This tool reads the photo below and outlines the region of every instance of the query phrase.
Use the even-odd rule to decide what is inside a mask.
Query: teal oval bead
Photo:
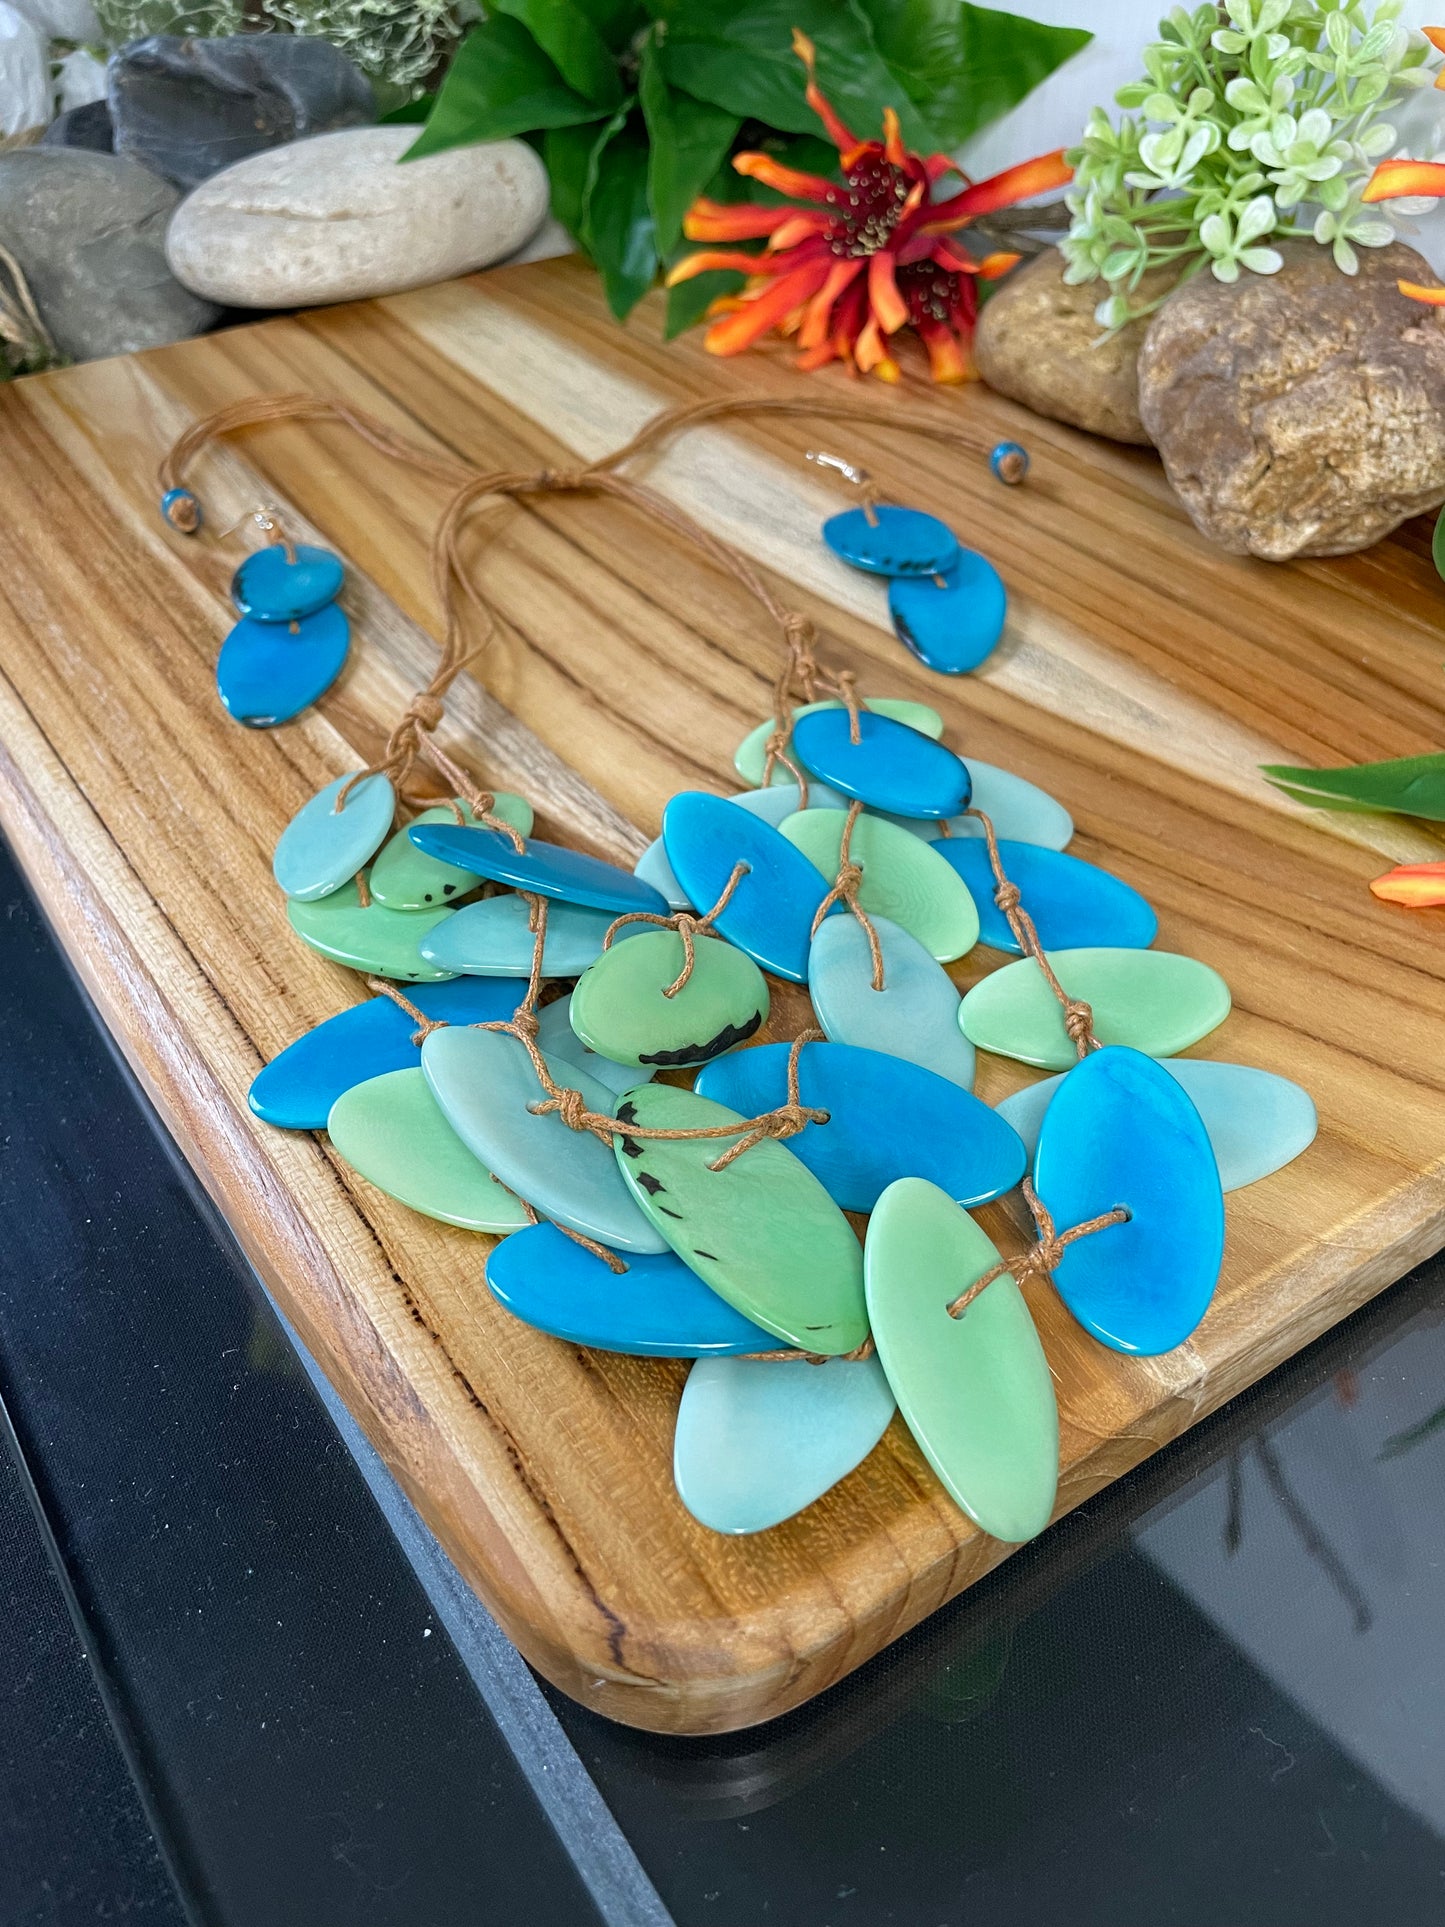
[[[999,838],[1063,851],[1074,835],[1074,823],[1068,811],[1043,789],[1008,771],[971,757],[965,759],[972,779],[972,808],[988,815]],[[964,815],[948,819],[944,825],[918,819],[906,825],[931,841],[946,832],[950,838],[983,838],[983,828],[976,816]]]
[[[919,510],[888,504],[875,504],[870,511],[858,507],[833,515],[823,525],[824,540],[835,553],[855,567],[889,577],[927,575],[948,570],[958,558],[959,546],[956,537],[938,518]]]
[[[401,912],[373,903],[363,908],[354,882],[318,901],[288,901],[287,920],[302,941],[327,959],[368,974],[409,983],[441,982],[457,973],[431,962],[420,947],[453,912],[445,908],[430,912]]]
[[[985,1288],[955,1319],[947,1308],[1000,1260],[998,1252],[979,1226],[939,1188],[915,1178],[904,1178],[885,1190],[870,1220],[865,1251],[866,1293],[876,1351],[904,1420],[950,1496],[983,1531],[1007,1543],[1030,1540],[1047,1526],[1055,1503],[1059,1464],[1058,1410],[1048,1362],[1018,1283],[1006,1272]]]
[[[1255,1067],[1199,1059],[1177,1058],[1162,1061],[1162,1068],[1181,1085],[1199,1113],[1213,1149],[1223,1191],[1230,1192],[1263,1179],[1290,1163],[1312,1144],[1318,1128],[1316,1108],[1308,1093],[1293,1081]],[[1003,1100],[997,1109],[1021,1136],[1032,1162],[1046,1108],[1063,1079],[1055,1075],[1033,1084]]]
[[[799,785],[790,780],[763,788],[755,788],[734,794],[729,800],[777,828],[786,817],[803,806]],[[807,787],[808,806],[847,809],[850,799],[820,779],[810,778]]]
[[[730,942],[764,968],[797,983],[805,980],[812,923],[830,887],[818,868],[765,820],[723,799],[700,792],[684,792],[671,798],[664,811],[663,838],[669,860],[684,890],[704,912],[717,904],[739,861],[749,866],[726,904],[713,918],[713,926]]]
[[[926,666],[938,673],[957,675],[976,669],[992,652],[1004,632],[1008,600],[1002,579],[992,564],[976,551],[961,548],[953,565],[941,571],[942,585],[933,576],[896,578],[889,584],[889,609],[894,628],[903,644]]]
[[[473,1029],[450,1028],[429,1034],[422,1047],[422,1066],[438,1105],[464,1144],[500,1181],[550,1219],[621,1251],[657,1252],[667,1245],[632,1201],[609,1147],[589,1131],[572,1131],[556,1112],[537,1113],[528,1108],[546,1096],[523,1046],[510,1034]],[[589,1109],[600,1115],[611,1115],[615,1095],[574,1066],[549,1063],[549,1072],[560,1086],[580,1090]]]
[[[579,979],[570,998],[571,1026],[585,1045],[614,1060],[654,1070],[705,1064],[749,1039],[766,1021],[770,1005],[768,986],[753,960],[717,937],[700,934],[693,939],[691,972],[682,988],[668,995],[684,970],[686,955],[681,935],[672,929],[646,929],[627,944],[610,946]]]
[[[965,1090],[973,1089],[976,1051],[959,1027],[960,994],[948,974],[915,937],[883,915],[872,918],[884,962],[884,989],[873,989],[871,950],[866,933],[855,917],[826,918],[811,945],[807,982],[817,1021],[831,1041],[884,1052],[928,1068]]]
[[[682,1261],[747,1317],[785,1341],[824,1355],[854,1350],[865,1337],[861,1253],[852,1228],[817,1179],[779,1141],[764,1139],[716,1170],[711,1167],[723,1152],[749,1133],[749,1120],[683,1089],[654,1083],[629,1092],[616,1109],[620,1122],[665,1130],[736,1127],[730,1137],[666,1139],[621,1135],[616,1142],[617,1162],[640,1208]]]
[[[449,973],[512,977],[530,974],[535,938],[529,924],[529,905],[520,895],[503,895],[464,905],[422,940],[421,953],[426,960]],[[601,952],[603,938],[615,919],[613,913],[555,901],[549,903],[542,968],[545,978],[578,976]],[[622,926],[615,941],[622,941],[635,926]]]
[[[759,1532],[782,1523],[822,1497],[870,1454],[886,1431],[896,1404],[877,1360],[833,1361],[823,1366],[742,1358],[705,1358],[692,1367],[680,1402],[674,1440],[674,1479],[681,1502],[700,1523],[717,1532],[735,1535]]]
[[[667,1357],[727,1356],[776,1349],[776,1339],[734,1310],[671,1252],[630,1255],[621,1274],[552,1224],[542,1223],[508,1237],[488,1255],[486,1281],[499,1303],[524,1322],[574,1344],[640,1356]]]
[[[654,1072],[652,1068],[617,1062],[593,1050],[578,1037],[571,1024],[571,998],[569,994],[544,1007],[538,1014],[537,1042],[545,1057],[583,1071],[616,1096],[652,1079]]]
[[[490,828],[417,823],[406,834],[421,852],[479,876],[511,885],[518,890],[619,914],[630,910],[665,915],[669,906],[659,892],[619,866],[579,851],[527,837],[520,852],[506,835]]]
[[[1022,903],[1046,949],[1094,947],[1147,948],[1157,935],[1158,921],[1154,910],[1137,891],[1104,869],[1067,854],[1022,842],[999,839],[999,850],[1004,872],[1022,894]],[[978,907],[981,943],[1018,956],[1023,951],[995,897],[997,887],[985,842],[977,838],[941,839],[930,846],[962,877]]]
[[[506,1235],[529,1222],[518,1197],[494,1181],[489,1171],[473,1156],[443,1116],[419,1064],[383,1074],[352,1087],[338,1098],[329,1115],[327,1129],[333,1148],[348,1165],[379,1190],[425,1216],[469,1230]]]
[[[420,852],[404,828],[395,832],[377,855],[368,883],[375,900],[391,908],[420,910],[454,901],[476,887],[479,879],[470,872]],[[524,799],[504,792],[496,794],[492,814],[512,824],[523,836],[530,834],[533,818],[532,808]],[[456,824],[458,809],[467,825],[475,825],[476,817],[470,805],[458,799],[454,807],[446,803],[426,809],[413,820],[418,824]]]
[[[329,783],[297,812],[280,835],[273,858],[273,874],[282,891],[295,902],[310,902],[333,894],[365,868],[391,829],[395,808],[395,794],[390,780],[382,773],[369,774],[356,783],[338,809],[340,793],[353,779],[354,773]]]
[[[1221,976],[1202,962],[1170,952],[1112,948],[1048,950],[1049,962],[1069,996],[1091,1004],[1094,1033],[1101,1044],[1129,1045],[1153,1057],[1167,1057],[1185,1049],[1219,1025],[1230,1012],[1230,991]],[[1077,1051],[1066,1030],[1061,1008],[1032,958],[1022,958],[978,982],[963,997],[958,1020],[975,1046],[1048,1070],[1064,1070],[1076,1063]]]
[[[346,616],[334,602],[293,624],[278,624],[243,618],[233,626],[223,643],[216,664],[217,692],[224,707],[235,720],[251,728],[273,727],[286,722],[319,699],[339,675],[349,652],[350,631]]]
[[[853,719],[846,710],[820,710],[796,720],[792,739],[799,761],[845,795],[882,811],[910,817],[946,819],[968,808],[972,786],[967,767],[950,748],[908,725],[864,709],[857,714],[857,742],[853,740]],[[810,795],[810,805],[818,807],[818,800]]]
[[[1044,1116],[1035,1157],[1035,1188],[1060,1232],[1124,1206],[1130,1218],[1070,1243],[1053,1270],[1054,1287],[1073,1316],[1098,1342],[1121,1352],[1150,1356],[1173,1350],[1190,1336],[1207,1311],[1222,1266],[1225,1222],[1220,1174],[1199,1112],[1164,1066],[1134,1049],[1115,1046],[1098,1049],[1078,1062],[1056,1090]]]
[[[874,713],[890,716],[937,740],[943,734],[943,718],[935,708],[908,699],[894,698],[864,698],[862,707]],[[766,746],[775,724],[769,719],[756,726],[743,740],[734,753],[734,768],[742,781],[754,788],[762,786],[766,757]],[[845,706],[835,698],[820,702],[796,706],[792,710],[793,721],[820,709],[840,709]],[[796,779],[783,764],[775,764],[770,780],[770,784],[796,784]]]
[[[289,559],[285,544],[276,543],[249,554],[234,573],[231,590],[233,601],[241,615],[272,623],[285,623],[311,615],[334,600],[344,585],[344,570],[336,554],[312,545],[294,544],[294,560]]]
[[[634,865],[634,874],[665,898],[670,912],[695,912],[697,907],[691,902],[672,869],[667,857],[663,840],[659,835],[641,854]]]
[[[867,914],[886,917],[911,932],[939,962],[953,961],[965,954],[976,942],[979,930],[978,912],[966,884],[931,844],[907,833],[891,822],[865,813],[855,821],[850,841],[850,856],[862,873],[856,897]],[[780,832],[829,879],[837,875],[846,816],[844,812],[809,808],[786,819]]]

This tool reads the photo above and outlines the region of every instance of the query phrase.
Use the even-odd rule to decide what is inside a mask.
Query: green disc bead
[[[857,899],[866,912],[887,918],[912,934],[937,961],[946,963],[962,956],[976,944],[980,930],[977,907],[961,876],[928,842],[885,818],[862,814],[856,820],[850,843],[850,855],[863,871]],[[836,876],[847,811],[809,808],[783,819],[780,832],[830,879]]]
[[[673,1086],[652,1083],[632,1090],[616,1109],[618,1120],[654,1129],[681,1130],[737,1125],[737,1137],[669,1140],[620,1136],[615,1145],[619,1167],[642,1212],[685,1264],[744,1315],[784,1341],[823,1355],[846,1353],[860,1345],[867,1332],[861,1248],[847,1220],[820,1183],[780,1141],[764,1139],[717,1171],[709,1165],[748,1131],[748,1121],[727,1108]]]
[[[921,1179],[903,1178],[885,1189],[870,1219],[865,1254],[867,1308],[879,1359],[909,1429],[953,1500],[987,1533],[1003,1541],[1020,1543],[1046,1527],[1055,1502],[1059,1459],[1058,1411],[1048,1362],[1020,1288],[1008,1272],[997,1278],[955,1319],[946,1308],[999,1261],[999,1253],[978,1224],[941,1189]]]
[[[418,824],[457,824],[458,817],[452,806],[444,804],[424,810],[390,838],[376,859],[369,878],[372,893],[377,902],[392,909],[421,910],[454,902],[478,885],[480,878],[454,864],[426,855],[411,842],[408,831]],[[496,794],[492,815],[514,827],[524,837],[531,834],[534,813],[524,798],[501,791]],[[457,799],[463,825],[473,828],[480,824],[470,805]]]
[[[418,952],[417,943],[455,913],[446,907],[431,911],[400,911],[373,903],[363,909],[354,880],[326,897],[309,902],[287,901],[287,919],[301,940],[325,957],[357,970],[403,982],[441,982],[458,973],[427,963]]]
[[[657,928],[610,947],[580,977],[571,996],[570,1022],[578,1038],[591,1050],[617,1062],[647,1068],[699,1066],[748,1039],[767,1021],[770,999],[764,976],[751,959],[722,939],[699,935],[693,942],[693,968],[685,985],[672,998],[665,994],[684,969],[684,942],[675,930]]]
[[[907,699],[874,698],[862,700],[862,707],[906,724],[937,741],[943,734],[943,718],[932,707]],[[734,767],[742,781],[751,788],[761,787],[766,759],[766,745],[775,725],[770,718],[753,729],[737,748],[734,757]],[[840,701],[830,700],[795,707],[792,712],[794,719],[818,710],[844,707]],[[790,783],[797,781],[784,764],[775,763],[770,780],[771,784]]]
[[[326,1127],[334,1148],[347,1164],[381,1191],[422,1214],[470,1230],[506,1235],[530,1222],[520,1201],[470,1152],[442,1114],[419,1065],[373,1077],[343,1093],[332,1107]]]
[[[1198,960],[1169,952],[1102,947],[1048,951],[1049,963],[1067,994],[1092,1006],[1094,1034],[1101,1044],[1127,1045],[1153,1057],[1169,1057],[1195,1043],[1222,1022],[1231,1008],[1230,990],[1220,974]],[[977,1047],[1051,1071],[1070,1069],[1077,1060],[1077,1051],[1065,1028],[1062,1008],[1033,959],[1023,958],[986,977],[964,996],[958,1017],[965,1034]]]

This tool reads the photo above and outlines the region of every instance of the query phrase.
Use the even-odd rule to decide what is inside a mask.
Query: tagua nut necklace
[[[334,1150],[366,1180],[427,1216],[501,1236],[486,1263],[489,1290],[511,1314],[574,1344],[693,1361],[678,1410],[673,1467],[681,1503],[715,1531],[763,1531],[809,1505],[867,1456],[898,1410],[951,1497],[987,1533],[1016,1542],[1042,1530],[1056,1503],[1059,1419],[1049,1367],[1021,1286],[1047,1283],[1103,1347],[1151,1355],[1184,1343],[1206,1312],[1223,1262],[1224,1191],[1266,1176],[1304,1150],[1314,1135],[1314,1107],[1299,1086],[1248,1066],[1170,1059],[1222,1023],[1231,1002],[1222,978],[1194,959],[1154,950],[1154,911],[1122,880],[1065,852],[1073,822],[1045,790],[944,745],[939,712],[912,700],[860,696],[853,673],[826,665],[810,618],[784,604],[750,561],[622,468],[668,438],[705,422],[758,413],[868,423],[989,456],[1001,481],[1025,479],[1024,450],[984,444],[965,424],[825,399],[726,399],[662,412],[610,456],[572,469],[486,472],[418,446],[359,410],[303,394],[237,402],[188,429],[160,464],[161,513],[183,535],[204,522],[187,467],[211,440],[274,421],[341,421],[379,452],[451,485],[431,551],[446,626],[435,674],[405,707],[375,764],[338,776],[282,831],[273,865],[293,930],[311,948],[362,973],[374,995],[294,1040],[253,1082],[252,1110],[278,1128],[327,1130]],[[757,600],[782,644],[770,714],[738,747],[739,794],[678,793],[634,872],[535,837],[526,799],[480,788],[434,740],[451,683],[494,633],[495,612],[460,560],[460,535],[474,512],[545,493],[609,494],[692,544]],[[1002,633],[1006,599],[997,573],[934,515],[880,500],[862,469],[813,452],[862,496],[823,524],[823,541],[850,566],[886,578],[898,638],[925,666],[957,675],[981,662]],[[217,664],[221,699],[240,722],[270,726],[298,713],[331,683],[348,647],[338,558],[290,539],[278,510],[254,512],[269,541],[236,570],[237,621]],[[1002,1257],[969,1211],[1020,1188],[1037,1233],[1026,1253]],[[992,1108],[972,1093],[977,1048],[1055,1073]],[[790,1042],[752,1044],[770,1016],[769,975],[806,986],[816,1022]],[[981,944],[1015,957],[960,996],[945,966]],[[419,763],[447,786],[448,800],[397,810]],[[845,1212],[868,1216],[862,1246]]]

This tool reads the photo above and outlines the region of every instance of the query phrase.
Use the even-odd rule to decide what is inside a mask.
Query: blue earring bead
[[[360,777],[355,771],[334,780],[308,801],[283,830],[273,857],[273,876],[284,893],[294,901],[311,902],[336,892],[366,866],[390,832],[395,809],[395,793],[389,778],[380,772]],[[343,804],[340,797],[350,784]]]
[[[336,598],[344,584],[344,570],[335,553],[308,545],[295,545],[295,561],[289,560],[285,545],[277,543],[253,552],[242,561],[232,578],[232,599],[241,614],[263,622],[284,623],[311,615]]]
[[[1005,440],[996,444],[990,455],[990,468],[995,478],[1010,486],[1016,486],[1025,480],[1032,462],[1027,450],[1020,443]]]
[[[188,488],[178,487],[166,491],[160,499],[160,512],[167,525],[177,532],[189,535],[197,533],[204,524],[204,511],[197,497]]]
[[[288,721],[320,698],[339,675],[349,652],[350,632],[348,619],[338,605],[332,603],[291,623],[262,622],[245,616],[233,626],[223,643],[216,664],[217,689],[222,704],[234,719],[248,727],[271,727]]]
[[[960,547],[953,533],[936,517],[917,510],[891,505],[877,505],[872,512],[873,520],[865,508],[853,508],[834,515],[823,524],[823,537],[828,546],[846,562],[867,572],[890,577],[928,575],[948,569],[956,561]]]
[[[862,925],[852,915],[826,918],[812,942],[808,970],[808,987],[816,1018],[830,1041],[862,1047],[923,1066],[967,1091],[973,1089],[976,1050],[959,1026],[960,993],[945,970],[910,932],[883,916],[871,917],[885,967],[883,989],[873,988],[871,947]]]
[[[792,740],[799,762],[845,796],[881,811],[912,818],[945,819],[968,809],[973,786],[966,765],[951,749],[903,723],[862,708],[855,717],[858,740],[854,741],[854,718],[842,710],[820,710],[797,719]],[[809,807],[819,807],[809,786]]]
[[[687,895],[704,910],[716,904],[739,861],[748,866],[729,901],[713,919],[715,929],[762,967],[797,983],[806,979],[812,922],[830,887],[820,870],[764,819],[723,799],[700,792],[682,792],[668,801],[663,818],[663,840],[669,861]]]
[[[1147,949],[1159,929],[1155,912],[1141,895],[1111,873],[1068,854],[1000,838],[999,847],[1004,872],[1015,885],[1046,949],[1103,947]],[[1016,956],[1023,952],[995,898],[996,885],[985,841],[972,837],[939,839],[930,846],[963,878],[979,910],[979,942]]]
[[[975,669],[991,654],[1003,634],[1007,611],[1007,597],[1003,581],[991,563],[976,551],[961,549],[956,563],[936,576],[898,577],[889,584],[889,613],[897,636],[924,666],[942,674],[959,675]]]
[[[668,914],[666,898],[650,885],[616,865],[566,847],[527,837],[520,852],[506,835],[488,828],[416,823],[407,832],[420,851],[482,877],[509,884],[519,890],[619,914],[629,911]]]
[[[485,1279],[497,1301],[517,1318],[567,1342],[625,1354],[659,1357],[725,1356],[777,1349],[777,1339],[739,1314],[672,1253],[628,1254],[621,1274],[549,1222],[507,1236],[488,1256]]]
[[[323,1130],[335,1101],[353,1086],[389,1072],[420,1065],[420,1044],[413,1041],[418,1028],[416,1020],[387,996],[379,994],[328,1019],[294,1040],[254,1078],[249,1091],[250,1110],[272,1126],[301,1130]],[[464,1025],[510,1018],[526,991],[526,979],[460,978],[413,988],[407,995],[428,1020]]]
[[[1062,1301],[1085,1330],[1110,1349],[1148,1357],[1170,1351],[1188,1339],[1208,1309],[1222,1265],[1225,1224],[1221,1179],[1204,1124],[1185,1091],[1162,1065],[1128,1047],[1106,1045],[1078,1062],[1057,1089],[1045,1113],[1035,1157],[1035,1189],[1061,1231],[1123,1206],[1130,1218],[1068,1245],[1053,1273]]]
[[[885,1053],[832,1042],[804,1044],[798,1056],[799,1100],[804,1106],[827,1113],[827,1122],[810,1122],[786,1140],[789,1149],[819,1180],[842,1209],[869,1213],[888,1185],[905,1176],[928,1179],[961,1205],[979,1206],[1015,1187],[1025,1170],[1024,1144],[1010,1125],[972,1093],[922,1067]],[[704,1066],[695,1083],[697,1093],[747,1117],[768,1113],[786,1102],[789,1044],[775,1043],[721,1057]]]

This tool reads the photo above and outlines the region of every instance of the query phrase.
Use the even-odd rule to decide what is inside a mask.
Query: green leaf
[[[578,6],[615,55],[625,51],[636,32],[646,24],[649,15],[640,0],[575,0]]]
[[[655,38],[649,37],[642,50],[639,77],[639,98],[649,138],[648,193],[655,225],[657,251],[665,258],[681,243],[683,217],[716,173],[730,149],[741,124],[738,117],[724,109],[671,90],[662,71]]]
[[[700,322],[712,301],[722,296],[737,293],[745,284],[745,277],[741,272],[730,270],[712,270],[701,274],[668,290],[664,332],[665,339],[672,340]]]
[[[805,70],[791,50],[791,31],[795,25],[816,42],[819,83],[842,118],[860,139],[880,138],[883,110],[890,105],[898,112],[907,144],[931,151],[936,143],[901,79],[892,72],[879,53],[868,18],[858,0],[738,0],[724,8],[715,0],[659,0],[656,10],[667,26],[660,57],[669,83],[745,119],[752,118],[785,132],[817,134],[820,122],[804,100]]]
[[[648,145],[644,126],[629,114],[630,101],[612,118],[599,136],[591,157],[583,214],[583,240],[602,277],[609,305],[616,319],[623,321],[654,282],[658,266],[653,219],[647,193]]]
[[[585,248],[583,233],[586,197],[593,152],[599,138],[596,124],[546,130],[542,138],[541,151],[551,184],[551,211],[579,244]]]
[[[622,98],[622,89],[615,62],[602,36],[582,8],[571,0],[487,0],[492,13],[508,15],[523,25],[572,90],[603,109],[612,110]]]
[[[1316,770],[1286,766],[1262,766],[1265,775],[1297,800],[1324,808],[1339,807],[1374,810],[1409,815],[1433,821],[1445,821],[1445,753],[1432,753],[1357,766]]]
[[[520,24],[504,15],[494,15],[470,30],[451,64],[422,134],[401,159],[412,160],[462,144],[508,138],[542,129],[571,126],[600,119],[599,109],[566,86],[555,67]]]
[[[409,101],[405,101],[379,117],[379,124],[420,124],[426,121],[434,107],[437,96],[433,93],[424,93]]]
[[[900,79],[941,145],[954,147],[1016,105],[1044,79],[1094,37],[1084,29],[1046,25],[1008,13],[968,4],[968,0],[859,0],[870,21],[880,56]]]

